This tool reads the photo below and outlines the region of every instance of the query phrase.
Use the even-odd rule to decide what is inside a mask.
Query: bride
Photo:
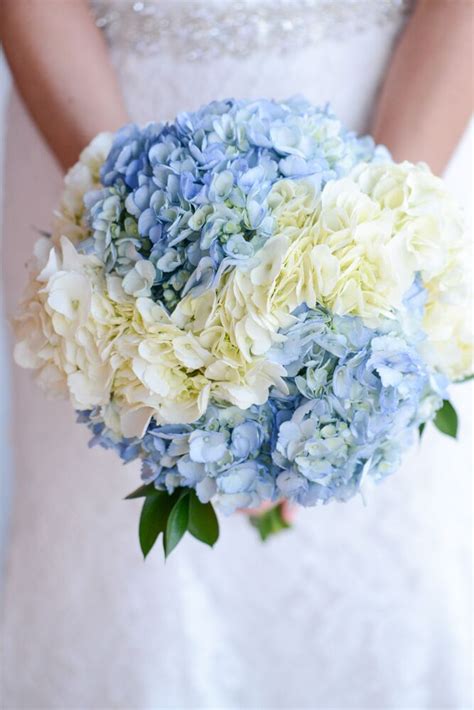
[[[143,564],[135,534],[140,503],[121,499],[137,485],[138,471],[132,466],[120,470],[113,452],[87,449],[88,431],[76,425],[69,404],[45,399],[27,372],[12,369],[11,440],[15,466],[15,484],[2,619],[3,661],[2,706],[9,709],[190,708],[461,708],[470,706],[470,626],[469,387],[452,389],[463,427],[457,443],[428,428],[422,444],[410,453],[402,470],[381,486],[365,507],[360,500],[299,512],[294,529],[261,545],[243,515],[223,521],[220,542],[213,552],[187,538],[165,566],[157,548]],[[444,170],[470,116],[469,75],[472,5],[468,0],[263,0],[94,0],[2,0],[0,14],[4,48],[23,104],[14,92],[9,111],[3,231],[3,271],[8,315],[14,312],[26,274],[24,267],[39,229],[47,228],[61,188],[62,175],[97,131],[116,129],[128,121],[162,120],[211,100],[228,96],[284,98],[300,92],[319,105],[328,100],[347,125],[359,131],[369,130],[399,159],[426,160],[437,174]],[[468,189],[467,145],[447,174],[454,192]]]

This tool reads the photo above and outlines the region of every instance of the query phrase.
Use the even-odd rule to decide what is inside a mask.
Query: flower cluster
[[[187,292],[197,296],[213,286],[226,269],[248,265],[272,233],[273,221],[267,198],[273,184],[283,178],[309,177],[318,191],[330,180],[346,174],[362,160],[372,160],[375,151],[372,139],[360,139],[344,130],[339,122],[327,109],[321,110],[298,98],[286,102],[229,100],[211,103],[195,113],[180,114],[173,124],[150,124],[142,130],[131,125],[119,131],[101,171],[103,188],[87,196],[93,238],[84,248],[93,249],[108,269],[123,277],[123,290],[134,296],[151,296],[172,310]]]
[[[272,391],[266,404],[242,410],[235,407],[211,404],[202,418],[189,425],[151,425],[144,437],[125,440],[118,438],[105,425],[99,409],[80,412],[79,420],[87,423],[94,435],[91,443],[115,449],[125,462],[138,458],[142,459],[142,479],[172,492],[177,487],[193,487],[202,501],[214,500],[225,511],[231,512],[237,508],[256,506],[263,501],[283,496],[305,505],[333,499],[344,500],[359,490],[364,476],[377,480],[394,471],[419,425],[432,417],[444,396],[445,379],[430,370],[406,336],[394,321],[386,321],[378,332],[365,327],[360,318],[331,316],[326,310],[303,308],[296,323],[283,333],[286,339],[269,353],[269,357],[284,365],[288,374],[288,395]],[[416,287],[409,300],[420,302],[421,287]]]
[[[274,408],[268,403],[259,407],[253,406],[246,410],[212,404],[208,408],[205,415],[191,425],[151,425],[142,439],[118,440],[105,425],[99,411],[93,410],[79,413],[79,421],[86,422],[93,433],[91,445],[99,444],[106,448],[115,449],[125,463],[139,457],[142,461],[142,478],[145,483],[154,482],[157,487],[162,487],[171,493],[178,487],[193,487],[202,502],[213,500],[225,511],[232,512],[237,508],[258,506],[261,501],[273,499],[276,491],[271,458],[271,440],[276,421]]]
[[[446,395],[446,384],[471,372],[472,342],[465,313],[469,297],[465,234],[459,210],[443,184],[426,166],[392,162],[386,150],[345,130],[328,109],[321,110],[298,98],[285,102],[217,101],[191,114],[181,114],[173,123],[124,128],[114,136],[101,135],[88,147],[68,176],[50,240],[43,238],[36,247],[28,290],[17,323],[16,361],[37,371],[40,384],[49,392],[68,396],[93,434],[92,442],[115,450],[124,462],[141,459],[143,480],[161,490],[193,488],[202,502],[211,501],[227,512],[284,497],[304,505],[350,498],[369,480],[377,481],[395,470],[419,426],[432,419]]]
[[[395,471],[400,463],[402,453],[412,441],[419,426],[433,417],[445,394],[446,378],[433,372],[422,359],[414,343],[421,334],[407,336],[396,322],[385,320],[376,331],[366,327],[358,317],[332,316],[318,309],[301,313],[298,323],[286,330],[287,340],[278,350],[280,359],[294,376],[294,385],[301,395],[290,419],[280,425],[272,460],[282,469],[275,481],[280,494],[306,505],[331,499],[346,500],[359,490],[365,477],[378,480]]]

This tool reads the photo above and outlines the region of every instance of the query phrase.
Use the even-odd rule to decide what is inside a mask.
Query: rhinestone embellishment
[[[103,30],[108,41],[114,47],[147,55],[166,51],[177,57],[193,62],[228,55],[244,58],[259,52],[270,51],[282,53],[290,52],[329,38],[339,38],[399,19],[410,12],[411,0],[258,0],[236,0],[232,3],[221,0],[175,0],[171,2],[164,0],[92,0],[91,4],[97,26]]]

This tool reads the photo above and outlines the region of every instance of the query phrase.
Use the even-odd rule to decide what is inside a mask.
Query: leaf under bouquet
[[[445,433],[455,434],[456,416],[448,400],[447,385],[470,374],[472,350],[468,313],[467,242],[460,211],[441,179],[432,175],[427,166],[393,162],[385,149],[344,129],[332,113],[298,98],[284,102],[231,100],[214,102],[193,113],[181,113],[174,122],[125,127],[114,135],[101,134],[85,149],[65,180],[65,191],[49,237],[37,242],[28,290],[17,322],[16,362],[37,371],[39,384],[49,393],[66,395],[92,433],[92,442],[114,450],[124,462],[141,459],[142,485],[131,497],[145,497],[140,524],[141,548],[146,555],[161,532],[167,555],[186,531],[212,545],[219,536],[214,506],[226,513],[270,503],[274,506],[253,520],[263,537],[284,526],[279,500],[288,500],[306,506],[345,500],[397,470],[403,453],[427,422],[434,419]]]

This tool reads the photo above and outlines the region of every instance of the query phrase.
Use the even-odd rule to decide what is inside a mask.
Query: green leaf
[[[219,526],[217,516],[211,503],[202,504],[193,489],[190,494],[189,507],[188,531],[197,539],[212,547],[216,542],[219,536]]]
[[[282,502],[277,504],[277,505],[259,514],[249,516],[250,523],[256,528],[260,535],[263,542],[269,537],[291,527],[289,523],[284,520],[282,512],[283,508]]]
[[[180,541],[188,528],[189,514],[189,502],[190,500],[189,491],[181,492],[179,498],[173,507],[169,515],[164,536],[163,544],[164,544],[165,557],[168,557]]]
[[[454,383],[455,384],[461,384],[470,381],[474,379],[474,374],[470,374],[459,380],[455,380]]]
[[[134,499],[142,497],[146,497],[153,494],[158,492],[153,483],[143,485],[138,488],[134,491],[126,496],[124,500]]]
[[[441,408],[437,412],[434,419],[434,423],[438,430],[451,437],[456,438],[458,429],[458,419],[456,411],[449,400],[444,400]]]
[[[139,539],[142,552],[145,558],[153,547],[159,534],[165,531],[170,513],[177,500],[178,496],[175,492],[171,497],[166,491],[158,491],[155,489],[153,494],[146,497],[141,513],[139,525]]]
[[[419,432],[419,438],[421,441],[421,439],[423,435],[424,430],[426,426],[426,423],[421,423],[419,426],[418,430]]]

